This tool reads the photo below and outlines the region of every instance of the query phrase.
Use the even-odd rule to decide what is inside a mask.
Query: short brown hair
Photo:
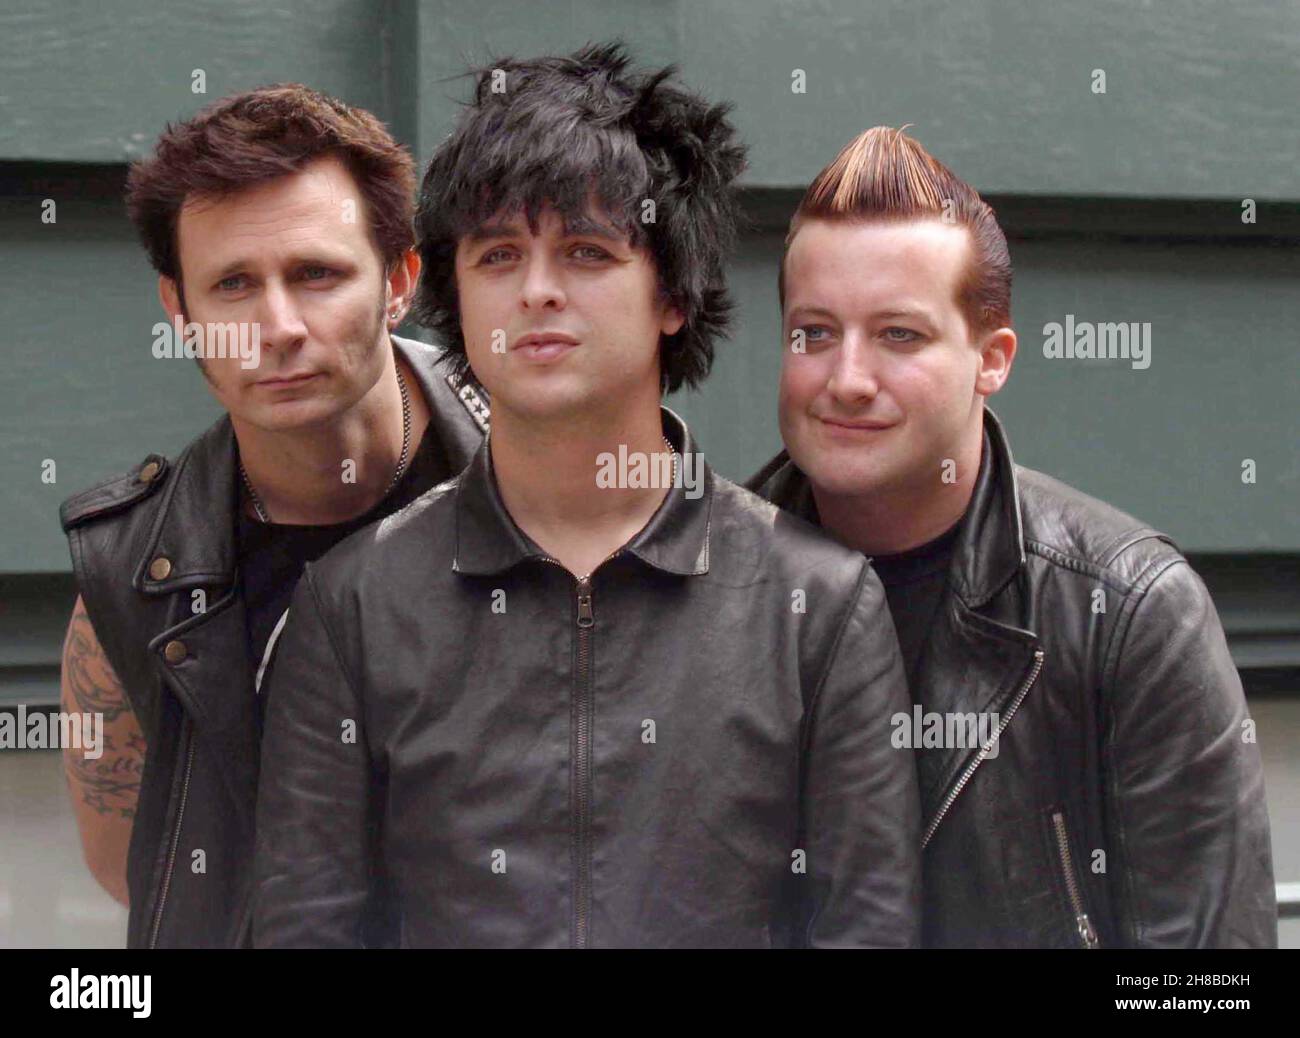
[[[971,331],[978,333],[1009,325],[1012,272],[1007,242],[991,207],[968,185],[900,129],[878,126],[859,134],[820,172],[806,191],[792,219],[784,245],[787,252],[801,224],[810,218],[834,222],[897,221],[936,218],[968,229],[972,246],[971,258],[958,288],[958,301]],[[785,303],[784,255],[778,284],[782,310]]]
[[[397,143],[374,115],[297,83],[274,84],[214,102],[189,120],[166,126],[150,156],[132,165],[127,181],[127,210],[156,271],[180,283],[177,231],[179,211],[189,196],[219,196],[295,172],[317,158],[336,154],[354,178],[366,206],[370,229],[387,270],[413,243],[414,164],[408,151]]]

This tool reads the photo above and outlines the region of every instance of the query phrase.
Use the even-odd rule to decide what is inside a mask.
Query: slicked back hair
[[[971,332],[977,334],[1010,325],[1012,272],[1007,242],[991,207],[981,199],[975,189],[955,175],[902,130],[879,125],[858,135],[818,174],[805,193],[791,221],[785,244],[786,253],[803,222],[812,219],[843,223],[896,222],[933,218],[968,229],[971,245],[970,260],[958,286],[958,302]],[[785,305],[785,263],[783,255],[778,285],[782,310]]]
[[[634,246],[646,248],[655,265],[662,296],[679,309],[685,321],[678,333],[660,338],[661,390],[698,385],[711,370],[715,339],[728,331],[733,306],[725,282],[725,261],[737,234],[737,205],[730,187],[745,166],[745,152],[729,120],[730,104],[713,104],[671,82],[675,67],[634,73],[622,42],[586,46],[568,56],[502,60],[471,71],[476,87],[451,136],[437,148],[423,179],[415,218],[423,267],[412,315],[439,336],[459,374],[471,377],[463,339],[455,273],[456,243],[495,215],[522,213],[535,234],[542,208],[551,207],[569,224],[584,215],[593,199]]]

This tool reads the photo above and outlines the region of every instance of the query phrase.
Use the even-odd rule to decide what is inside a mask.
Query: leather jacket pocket
[[[1052,842],[1065,893],[1073,931],[1080,947],[1091,949],[1100,948],[1100,942],[1088,914],[1083,892],[1082,878],[1078,868],[1078,863],[1072,848],[1063,808],[1055,808],[1050,815],[1050,823]]]

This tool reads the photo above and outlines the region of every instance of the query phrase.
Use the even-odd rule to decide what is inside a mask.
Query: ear
[[[677,333],[684,326],[685,320],[684,316],[678,308],[671,304],[665,304],[661,326],[661,334],[671,336]]]
[[[396,260],[386,276],[386,299],[385,308],[390,329],[397,327],[405,317],[410,308],[418,283],[422,264],[419,253],[412,247]]]
[[[982,396],[991,396],[1001,389],[1009,377],[1017,349],[1017,336],[1010,327],[1002,327],[983,336],[979,346],[980,358],[975,387],[976,393]]]
[[[160,275],[158,281],[158,292],[159,300],[164,310],[173,322],[178,318],[184,319],[183,309],[180,302],[178,287],[173,279],[164,275]]]

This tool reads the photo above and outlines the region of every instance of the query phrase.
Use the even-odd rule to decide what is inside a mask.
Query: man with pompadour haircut
[[[924,823],[924,945],[999,947],[1269,947],[1278,940],[1261,760],[1240,682],[1207,589],[1170,538],[1104,503],[1013,462],[1005,430],[985,403],[1008,379],[1018,343],[1011,325],[1011,264],[1006,240],[991,209],[975,191],[900,130],[879,126],[856,137],[812,182],[792,219],[779,281],[785,341],[778,410],[785,449],[746,485],[870,557],[882,578],[906,663],[915,721],[898,727],[899,743],[917,747]]]
[[[350,533],[457,473],[477,449],[487,422],[486,400],[448,375],[441,350],[393,335],[408,309],[420,270],[412,226],[414,170],[411,158],[372,114],[297,84],[277,84],[219,101],[162,133],[152,154],[131,168],[127,208],[158,276],[159,297],[169,321],[155,327],[155,357],[193,357],[225,415],[172,459],[153,452],[127,473],[69,498],[60,509],[79,591],[63,652],[63,709],[105,713],[105,751],[97,762],[68,750],[65,761],[87,861],[99,882],[129,909],[129,947],[230,947],[247,943],[258,753],[265,696],[261,678],[302,566]],[[383,920],[382,877],[376,877],[368,941],[392,942]]]
[[[260,946],[355,946],[368,874],[380,864],[394,876],[404,946],[615,947],[912,946],[918,936],[918,801],[911,753],[891,746],[889,718],[906,704],[900,657],[879,584],[865,559],[710,471],[683,421],[660,403],[664,390],[698,383],[709,371],[715,338],[728,326],[724,260],[736,217],[732,187],[744,160],[726,111],[678,86],[672,71],[636,72],[621,45],[596,45],[563,57],[500,61],[477,71],[475,95],[426,171],[418,213],[423,272],[416,307],[463,369],[493,394],[492,432],[465,472],[307,567],[274,662],[260,795],[254,942]]]

